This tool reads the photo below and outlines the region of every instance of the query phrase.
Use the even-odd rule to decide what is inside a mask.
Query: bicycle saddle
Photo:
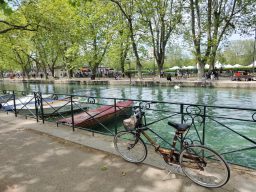
[[[190,125],[192,124],[180,124],[169,121],[168,120],[168,125],[172,126],[173,127],[178,131],[185,131],[192,126]]]

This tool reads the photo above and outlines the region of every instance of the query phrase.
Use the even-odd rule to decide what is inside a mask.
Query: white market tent
[[[246,67],[256,67],[256,61],[253,63],[252,63]]]
[[[232,67],[238,68],[242,66],[243,65],[237,64],[236,64]]]
[[[183,66],[182,69],[195,69],[197,67],[193,66]]]
[[[215,67],[218,69],[219,69],[224,66],[218,61],[215,63]]]
[[[172,70],[176,70],[181,68],[179,66],[175,66],[168,69]]]
[[[225,68],[231,68],[235,66],[228,64],[223,66]]]

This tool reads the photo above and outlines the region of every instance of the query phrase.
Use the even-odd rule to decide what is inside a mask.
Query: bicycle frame
[[[149,142],[155,149],[156,152],[160,153],[160,154],[164,159],[166,163],[179,164],[179,157],[180,153],[175,147],[178,140],[178,139],[182,137],[183,133],[176,131],[173,139],[171,144],[164,139],[159,135],[153,131],[153,130],[148,127],[141,127],[137,129],[135,134],[136,134],[139,139],[140,135],[141,134],[145,136],[145,137]],[[145,131],[146,131],[148,130],[156,135],[164,141],[168,143],[171,147],[170,149],[163,148],[150,137]]]
[[[180,141],[181,145],[181,149],[185,148],[191,145],[185,142],[184,143],[182,142],[183,134],[187,131],[182,131],[176,130],[174,136],[172,140],[172,144],[167,141],[158,134],[155,132],[150,128],[146,126],[146,122],[144,113],[142,112],[140,107],[140,113],[138,121],[136,125],[136,129],[131,132],[135,132],[136,138],[137,138],[134,143],[134,144],[129,147],[132,148],[134,147],[138,141],[138,138],[140,138],[140,134],[143,134],[144,136],[155,149],[155,152],[158,152],[163,157],[164,161],[168,164],[180,164],[179,160],[180,158],[180,154],[181,154],[177,148],[176,147],[177,141]],[[151,132],[170,145],[170,149],[163,148],[150,137],[145,131],[149,131]],[[196,155],[189,154],[185,154],[184,156],[189,159],[197,162],[205,165],[205,161],[203,159]],[[200,166],[197,166],[197,170],[198,169],[202,170],[204,168]],[[143,124],[143,120],[144,118],[144,122]]]

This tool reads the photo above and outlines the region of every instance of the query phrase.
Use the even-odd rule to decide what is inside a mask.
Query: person
[[[172,81],[171,76],[171,74],[168,74],[167,76],[167,80]]]
[[[175,71],[175,79],[177,79],[178,73],[177,75],[177,71]]]
[[[178,69],[177,73],[178,79],[181,79],[182,78],[182,74]]]
[[[219,80],[219,74],[217,70],[216,71],[215,69],[214,74],[216,80]]]
[[[240,81],[241,79],[241,74],[238,70],[235,74],[235,80]]]
[[[116,73],[114,77],[116,79],[114,80],[119,80],[119,75]]]
[[[163,78],[164,74],[164,73],[161,69],[160,74],[160,78]]]
[[[215,75],[213,71],[212,71],[210,76],[211,80],[214,80],[215,79]]]

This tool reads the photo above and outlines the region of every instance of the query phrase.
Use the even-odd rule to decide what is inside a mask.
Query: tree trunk
[[[211,53],[209,62],[210,68],[211,69],[213,70],[215,67],[215,61],[218,47],[217,46],[213,46],[212,48],[212,52]]]
[[[120,46],[121,50],[120,55],[120,60],[121,70],[124,75],[125,70],[124,67],[127,56],[128,51],[129,47],[128,42],[127,45],[124,47],[122,42]]]
[[[157,61],[158,71],[159,77],[163,76],[162,75],[163,69],[164,60],[160,59],[161,60],[155,60]]]
[[[51,67],[49,68],[52,76],[54,79],[55,71],[54,67]]]
[[[203,76],[204,76],[204,72],[205,64],[203,63],[198,63],[197,67],[198,65],[198,80],[202,80]]]
[[[47,69],[48,68],[44,67],[45,78],[48,79],[48,76]]]
[[[138,75],[139,79],[142,79],[142,65],[141,65],[139,56],[136,43],[134,42],[131,44],[133,45],[133,49],[136,59],[136,64],[138,72]],[[133,36],[130,38],[134,39]]]
[[[95,65],[92,69],[92,75],[95,75],[96,76],[97,67]]]
[[[140,58],[138,52],[137,45],[134,38],[134,35],[132,23],[132,19],[130,18],[128,19],[130,30],[130,36],[132,44],[133,50],[136,60],[136,64],[138,72],[138,75],[139,79],[142,79],[142,66],[140,62]]]
[[[4,79],[4,72],[2,71],[0,71],[0,78]]]
[[[73,78],[73,69],[69,69],[68,72],[68,78]]]

